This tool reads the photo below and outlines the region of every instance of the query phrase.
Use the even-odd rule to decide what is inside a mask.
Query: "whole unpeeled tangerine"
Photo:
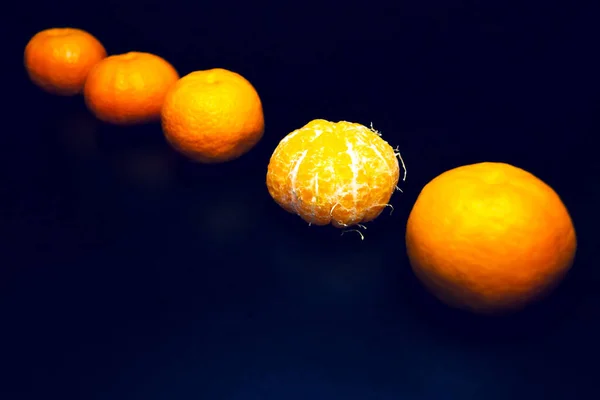
[[[131,51],[127,53],[108,56],[93,67],[89,74],[84,87],[84,100],[91,113],[104,122],[119,125],[132,125],[146,123],[159,120],[161,110],[167,90],[179,79],[178,72],[170,63],[161,57],[151,53]]]
[[[484,162],[455,168],[436,177],[423,188],[409,216],[406,228],[406,245],[409,259],[414,273],[431,293],[450,306],[484,314],[505,313],[517,310],[547,295],[557,286],[573,264],[577,245],[575,230],[567,209],[555,191],[540,179],[525,170],[503,163]]]
[[[262,104],[259,95],[251,83],[240,74],[220,68],[196,71],[181,78],[167,93],[161,113],[161,119],[164,136],[173,148],[193,161],[204,163],[220,163],[236,159],[251,150],[262,138],[264,130],[264,120]]]
[[[94,36],[84,30],[73,28],[51,28],[39,32],[32,37],[26,46],[24,54],[24,64],[29,77],[33,83],[48,93],[65,96],[71,96],[81,93],[90,70],[107,55],[104,47]]]

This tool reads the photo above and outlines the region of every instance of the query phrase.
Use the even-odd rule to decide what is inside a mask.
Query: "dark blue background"
[[[311,2],[123,1],[109,0],[97,3],[71,2],[24,3],[5,11],[5,65],[16,71],[3,76],[2,191],[2,258],[0,278],[0,397],[7,400],[33,398],[152,399],[417,399],[598,398],[600,277],[594,253],[598,238],[598,61],[594,11],[573,4],[491,5],[476,1],[450,2]],[[529,170],[554,187],[572,213],[579,238],[578,261],[565,282],[549,300],[511,317],[481,318],[450,310],[427,295],[411,273],[404,247],[405,221],[420,190],[431,178],[452,167],[482,161],[504,161]],[[209,166],[190,163],[167,146],[158,124],[122,129],[97,122],[86,110],[81,97],[59,98],[42,93],[28,81],[22,63],[23,47],[35,32],[57,25],[84,28],[100,38],[111,55],[132,50],[153,52],[169,60],[183,76],[194,70],[222,67],[241,73],[255,85],[264,103],[266,134],[254,151],[231,163]],[[285,213],[270,199],[264,182],[270,153],[286,134],[315,118],[372,123],[389,143],[400,148],[408,169],[408,179],[391,201],[396,210],[367,225],[366,240],[330,227],[308,227],[299,217]]]

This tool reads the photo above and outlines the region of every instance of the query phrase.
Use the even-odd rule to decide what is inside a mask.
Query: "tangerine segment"
[[[316,119],[289,134],[279,143],[270,160],[266,180],[268,190],[274,201],[287,211],[298,215],[309,224],[324,225],[331,224],[337,228],[347,227],[374,220],[388,204],[399,179],[399,164],[393,148],[374,131],[360,124],[342,121],[336,123],[320,119]]]
[[[508,164],[487,162],[458,167],[440,174],[423,188],[408,218],[406,229],[406,245],[412,269],[428,290],[442,301],[454,307],[482,313],[506,312],[518,309],[550,292],[556,286],[571,267],[577,246],[574,227],[566,207],[553,189],[531,173]]]
[[[32,37],[26,46],[24,54],[24,64],[29,77],[33,83],[48,93],[65,96],[70,96],[78,94],[82,91],[90,69],[107,56],[104,46],[94,36],[84,30],[73,28],[51,28],[39,32]]]

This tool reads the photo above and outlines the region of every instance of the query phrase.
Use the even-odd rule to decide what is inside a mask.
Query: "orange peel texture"
[[[529,172],[505,163],[485,162],[458,167],[445,172],[431,180],[421,191],[408,218],[406,229],[406,245],[410,262],[414,273],[429,291],[443,302],[453,307],[483,314],[505,313],[517,310],[543,297],[556,287],[573,264],[577,245],[575,230],[567,209],[557,194],[551,187]]]

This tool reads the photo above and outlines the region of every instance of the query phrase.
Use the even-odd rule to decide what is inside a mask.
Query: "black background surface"
[[[51,398],[106,399],[419,399],[598,398],[600,277],[594,253],[598,239],[597,82],[598,68],[594,10],[570,4],[492,5],[481,2],[313,2],[109,1],[98,3],[72,2],[22,3],[4,12],[5,65],[16,72],[4,75],[2,170],[2,263],[0,277],[1,399]],[[578,234],[578,255],[573,271],[549,300],[511,317],[481,318],[454,311],[438,303],[422,289],[410,270],[404,247],[404,225],[420,189],[435,176],[449,168],[482,161],[504,161],[532,172],[556,189],[571,212]],[[219,67],[236,71],[251,81],[262,98],[266,123],[265,136],[253,151],[233,162],[210,166],[191,163],[168,148],[158,124],[123,129],[98,122],[87,112],[81,97],[61,98],[44,94],[28,81],[22,63],[24,45],[36,31],[55,26],[76,26],[94,34],[112,55],[132,50],[154,52],[170,61],[182,76],[195,70]],[[407,180],[390,200],[396,210],[368,224],[364,240],[331,227],[309,227],[299,217],[285,213],[270,198],[265,185],[266,168],[272,151],[286,134],[316,118],[373,124],[393,147],[399,146],[408,169]]]

